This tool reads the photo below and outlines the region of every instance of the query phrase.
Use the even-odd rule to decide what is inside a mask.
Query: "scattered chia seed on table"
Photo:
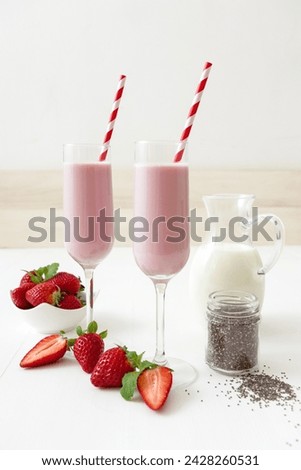
[[[300,446],[301,438],[301,423],[297,421],[301,416],[301,401],[297,393],[301,391],[301,386],[295,387],[287,382],[288,378],[286,373],[282,371],[279,376],[271,375],[265,372],[271,368],[265,364],[262,371],[256,370],[249,373],[232,376],[227,376],[222,383],[219,378],[218,386],[216,391],[216,383],[212,374],[210,374],[210,380],[206,381],[206,387],[213,387],[216,392],[218,391],[218,399],[228,399],[227,408],[244,404],[249,405],[249,412],[256,412],[256,407],[263,408],[276,406],[283,411],[283,417],[290,425],[297,435],[285,444],[290,448],[296,445]],[[202,405],[206,405],[206,401],[201,400]],[[197,393],[202,393],[198,388]]]
[[[239,398],[249,398],[251,402],[256,402],[261,405],[271,402],[277,402],[278,404],[287,405],[289,402],[300,403],[293,387],[289,384],[285,382],[280,378],[268,375],[264,372],[259,373],[249,374],[238,378],[242,381],[236,391]]]

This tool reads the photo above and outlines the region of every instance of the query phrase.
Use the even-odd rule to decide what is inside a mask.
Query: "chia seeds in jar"
[[[210,294],[207,305],[207,320],[208,332],[206,354],[206,363],[213,369],[228,374],[239,374],[251,371],[257,367],[258,361],[259,329],[260,312],[259,311],[259,303],[255,295],[246,292],[238,291],[218,291]]]

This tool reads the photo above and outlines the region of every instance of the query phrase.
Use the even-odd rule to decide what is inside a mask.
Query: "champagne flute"
[[[159,365],[166,365],[174,370],[174,385],[187,385],[195,379],[196,373],[193,367],[184,361],[166,356],[165,347],[165,296],[167,285],[171,278],[183,268],[188,260],[190,247],[188,215],[189,215],[187,149],[181,162],[174,163],[173,158],[179,146],[179,142],[157,141],[137,141],[135,148],[135,178],[134,211],[135,215],[143,223],[147,233],[135,236],[133,246],[134,257],[139,267],[153,282],[156,293],[156,349],[153,361]]]
[[[104,146],[96,144],[64,144],[64,214],[69,222],[69,229],[65,236],[65,246],[70,256],[80,264],[84,271],[86,286],[86,310],[87,326],[93,319],[93,302],[94,298],[93,279],[94,270],[112,249],[114,239],[112,187],[111,165],[109,161],[109,153],[104,161],[98,160]]]

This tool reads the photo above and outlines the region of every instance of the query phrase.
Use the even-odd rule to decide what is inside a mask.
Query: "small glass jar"
[[[211,368],[224,373],[234,375],[249,372],[256,368],[258,363],[259,330],[260,310],[259,301],[255,295],[241,291],[216,291],[209,295],[207,306],[207,333],[206,362]]]

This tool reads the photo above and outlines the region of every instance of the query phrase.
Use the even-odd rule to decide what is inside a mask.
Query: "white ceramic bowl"
[[[14,306],[17,313],[18,317],[28,324],[36,331],[40,333],[49,334],[58,333],[62,330],[67,332],[77,327],[86,315],[86,306],[76,309],[64,309],[56,307],[46,303],[42,303],[36,307],[29,309],[20,309]]]

